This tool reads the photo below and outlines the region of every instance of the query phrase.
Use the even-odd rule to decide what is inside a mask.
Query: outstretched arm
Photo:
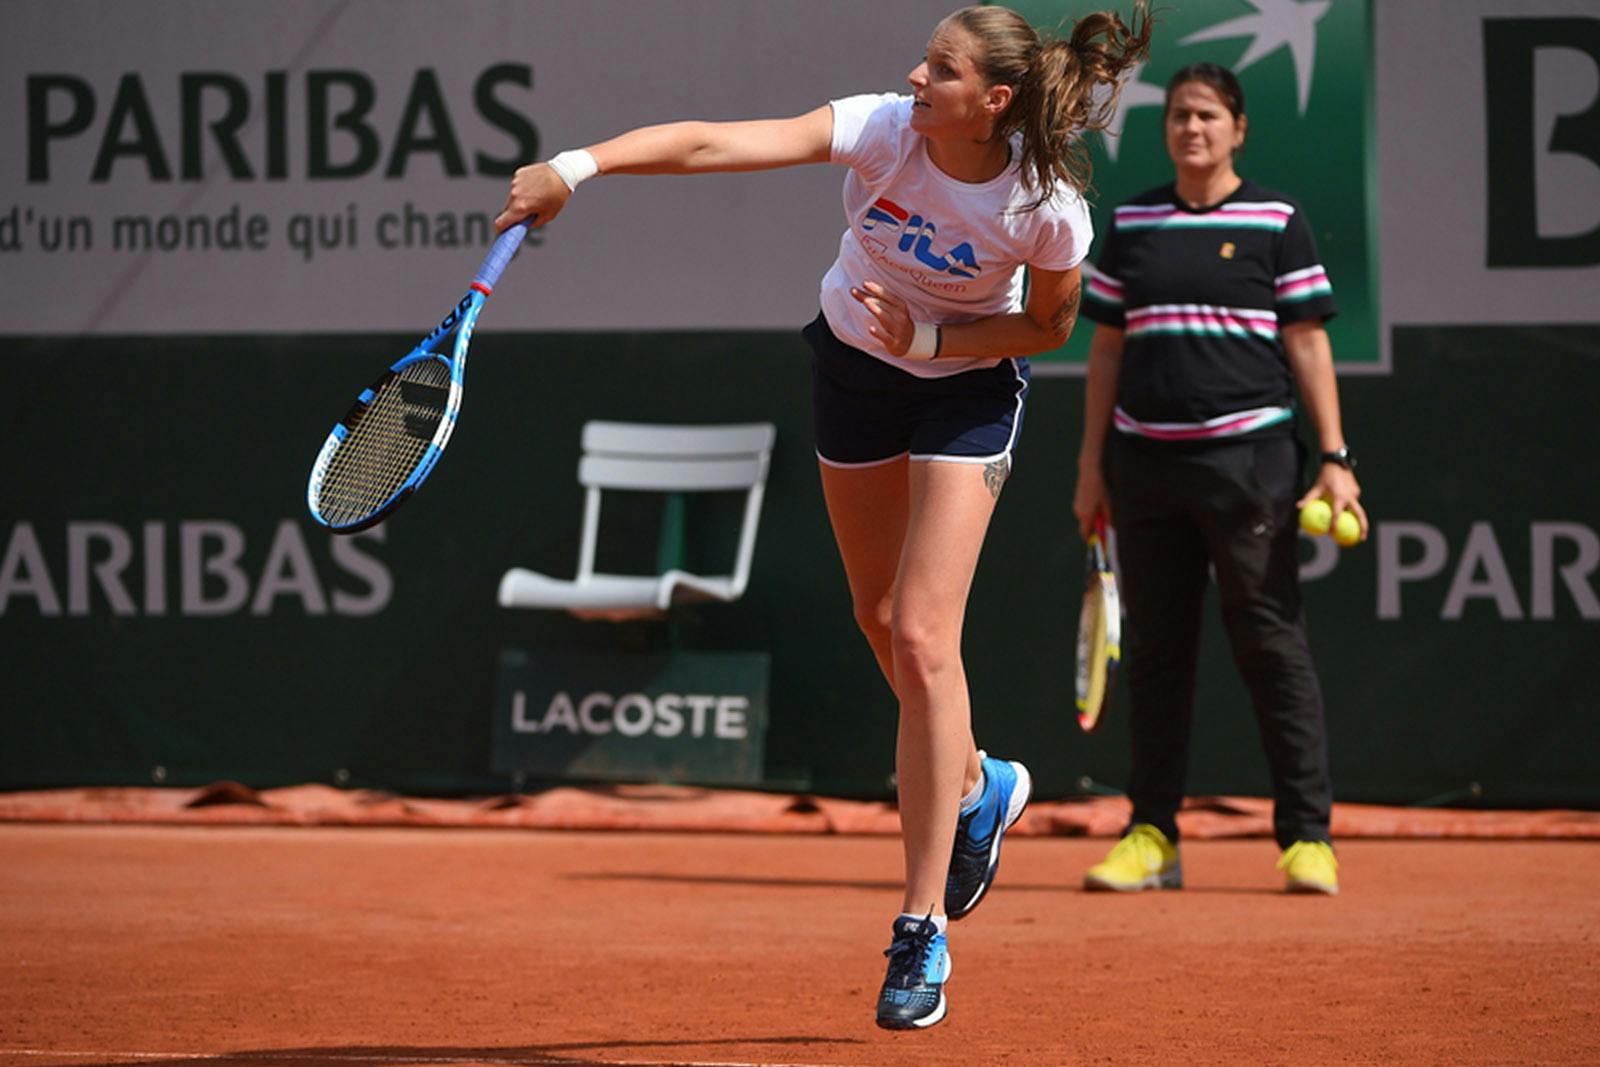
[[[832,133],[832,108],[827,105],[790,119],[725,122],[680,122],[639,128],[587,148],[602,174],[684,174],[762,170],[829,161]],[[543,226],[557,215],[571,196],[571,189],[545,162],[521,167],[514,176],[505,207],[495,221],[497,233],[526,218],[535,227]]]

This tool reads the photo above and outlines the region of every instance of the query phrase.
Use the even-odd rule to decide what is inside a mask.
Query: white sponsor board
[[[1382,0],[1375,4],[1377,130],[1379,143],[1382,301],[1386,344],[1391,326],[1463,323],[1591,323],[1600,321],[1600,84],[1600,5],[1593,0]]]
[[[899,88],[948,0],[762,0],[654,0],[648,3],[488,0],[463,5],[403,0],[97,3],[84,0],[8,0],[0,57],[0,332],[19,334],[419,330],[479,262],[486,222],[503,203],[508,165],[653,121],[793,115],[841,94]],[[1378,211],[1383,327],[1458,322],[1596,322],[1600,272],[1582,240],[1600,230],[1600,146],[1595,146],[1600,67],[1588,34],[1488,33],[1491,24],[1600,20],[1595,0],[1380,0],[1374,5]],[[518,259],[490,316],[496,329],[784,328],[808,318],[841,229],[838,168],[823,166],[767,174],[675,179],[609,178],[586,185],[564,216]],[[1532,231],[1500,264],[1489,254],[1495,226]],[[1566,238],[1568,263],[1539,259]]]
[[[486,226],[504,202],[509,167],[652,121],[794,116],[844,94],[901,89],[948,0],[762,0],[652,0],[648,3],[378,0],[253,2],[160,0],[140,4],[7,0],[0,49],[0,333],[24,334],[422,330],[465,284],[487,248]],[[490,316],[496,329],[780,328],[798,325],[815,313],[818,281],[834,256],[843,226],[837,168],[821,166],[765,174],[651,179],[616,177],[593,182],[508,272]]]

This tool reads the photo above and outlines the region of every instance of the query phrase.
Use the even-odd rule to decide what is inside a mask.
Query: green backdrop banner
[[[0,339],[0,673],[0,785],[329,781],[448,793],[507,788],[491,759],[499,650],[511,647],[539,655],[696,652],[770,655],[765,781],[850,795],[886,795],[893,766],[894,703],[855,627],[818,488],[809,423],[809,360],[797,333],[622,335],[484,333],[477,338],[461,425],[434,480],[386,526],[353,540],[332,540],[303,515],[305,472],[348,388],[412,339],[386,336]],[[1343,800],[1419,801],[1481,785],[1487,803],[1600,805],[1595,707],[1600,705],[1600,513],[1588,460],[1600,447],[1591,409],[1600,391],[1600,327],[1397,330],[1394,374],[1344,382],[1347,432],[1359,445],[1373,540],[1343,554],[1306,542],[1311,633],[1328,700],[1336,785]],[[778,434],[749,591],[739,602],[682,608],[666,623],[581,622],[560,613],[500,610],[494,600],[499,576],[512,565],[569,575],[576,558],[582,495],[575,478],[581,422],[592,417],[679,422],[773,420]],[[1045,796],[1122,783],[1126,773],[1125,707],[1114,705],[1100,734],[1081,736],[1071,715],[1073,626],[1083,550],[1069,516],[1082,381],[1037,380],[1015,476],[1007,485],[977,577],[965,636],[977,738],[991,752],[1028,761]],[[1265,761],[1218,625],[1208,621],[1191,786],[1195,792],[1266,792]],[[616,531],[650,559],[659,526],[622,517]]]
[[[259,786],[311,780],[444,792],[506,789],[526,765],[494,758],[500,650],[560,663],[587,657],[768,657],[764,784],[856,795],[890,793],[895,704],[855,626],[819,491],[810,433],[808,357],[796,331],[837,240],[837,220],[785,227],[781,211],[835,210],[838,175],[816,169],[700,180],[670,191],[632,180],[595,183],[518,267],[534,302],[508,295],[476,342],[461,426],[435,479],[393,522],[352,540],[331,539],[304,516],[305,472],[351,389],[416,340],[387,330],[411,321],[413,288],[460,258],[460,245],[401,251],[382,245],[386,210],[480,210],[504,177],[404,171],[337,188],[309,175],[259,185],[232,160],[184,157],[208,182],[159,180],[112,102],[123,85],[147,84],[157,129],[182,129],[184,85],[317,94],[341,68],[391,105],[413,97],[458,117],[466,146],[513,128],[554,144],[581,144],[638,121],[799,113],[826,93],[895,87],[916,57],[872,30],[928,25],[942,12],[919,0],[831,7],[860,31],[820,45],[838,20],[791,4],[780,22],[731,2],[709,37],[661,4],[656,27],[684,48],[605,56],[673,92],[600,94],[568,100],[533,93],[595,66],[589,27],[615,17],[605,4],[564,5],[558,34],[531,37],[532,57],[493,57],[433,73],[439,35],[475,39],[521,10],[505,2],[373,33],[372,5],[262,7],[254,37],[188,20],[199,50],[127,47],[161,21],[80,20],[43,1],[19,5],[18,109],[0,115],[11,180],[0,203],[0,251],[8,267],[0,372],[0,787],[240,779]],[[1599,805],[1600,503],[1593,492],[1600,343],[1596,314],[1600,25],[1590,0],[1194,0],[1160,9],[1155,51],[1127,87],[1114,139],[1093,138],[1101,231],[1111,205],[1170,176],[1161,140],[1161,86],[1182,65],[1208,59],[1240,72],[1252,127],[1240,171],[1302,201],[1343,308],[1330,329],[1374,536],[1351,551],[1304,542],[1311,635],[1328,701],[1335,784],[1343,800]],[[605,623],[496,607],[496,584],[513,565],[566,576],[577,558],[582,495],[575,480],[581,423],[592,418],[671,422],[773,421],[777,437],[749,590],[738,602],[677,609],[666,622]],[[1116,702],[1097,736],[1078,733],[1071,710],[1073,635],[1082,550],[1069,509],[1081,423],[1083,328],[1063,352],[1038,364],[1016,475],[1007,485],[973,591],[964,644],[980,745],[1028,761],[1044,796],[1121,786],[1127,774],[1126,707]],[[301,263],[281,242],[243,257],[182,250],[129,260],[106,242],[75,244],[73,218],[98,214],[266,214],[273,235],[316,213],[369,241]],[[1191,791],[1266,793],[1256,729],[1219,626],[1205,634]],[[685,80],[659,66],[690,54],[724,65],[730,40],[762,57],[747,82]],[[654,558],[660,517],[622,504],[605,521],[620,556]],[[357,256],[375,280],[354,304],[301,299],[349,278]],[[1017,0],[1044,27],[1076,13],[1057,0]],[[319,49],[304,79],[281,76],[310,33]],[[682,548],[689,568],[728,547],[694,538]],[[92,179],[96,144],[118,157],[104,184]],[[67,108],[102,102],[82,137]],[[215,70],[188,71],[183,56],[216,53]],[[46,248],[48,222],[68,244]]]
[[[1124,85],[1119,112],[1109,131],[1089,137],[1094,163],[1093,217],[1097,234],[1109,231],[1112,208],[1128,198],[1174,178],[1164,141],[1164,86],[1179,69],[1200,61],[1234,69],[1244,90],[1248,125],[1246,144],[1236,163],[1240,174],[1298,200],[1312,224],[1322,261],[1332,280],[1342,313],[1328,325],[1336,361],[1345,369],[1374,370],[1380,362],[1376,217],[1376,163],[1372,136],[1371,15],[1369,0],[1305,3],[1250,4],[1239,0],[1189,0],[1179,5],[1155,4],[1156,25],[1149,58]],[[1102,6],[1127,14],[1132,4],[1068,5],[1058,0],[1019,0],[1011,5],[1042,29],[1063,32],[1083,12]],[[1042,373],[1080,373],[1091,331],[1083,328],[1054,358],[1041,364]]]

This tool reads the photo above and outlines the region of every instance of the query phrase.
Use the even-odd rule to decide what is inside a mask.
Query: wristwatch
[[[1347,446],[1343,446],[1333,451],[1327,451],[1320,453],[1320,462],[1324,464],[1335,464],[1349,470],[1353,470],[1357,464],[1355,456]]]

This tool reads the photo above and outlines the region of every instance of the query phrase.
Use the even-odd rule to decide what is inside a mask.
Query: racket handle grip
[[[475,283],[492,290],[506,267],[527,235],[529,228],[528,221],[522,221],[508,228],[495,242],[474,278]]]

